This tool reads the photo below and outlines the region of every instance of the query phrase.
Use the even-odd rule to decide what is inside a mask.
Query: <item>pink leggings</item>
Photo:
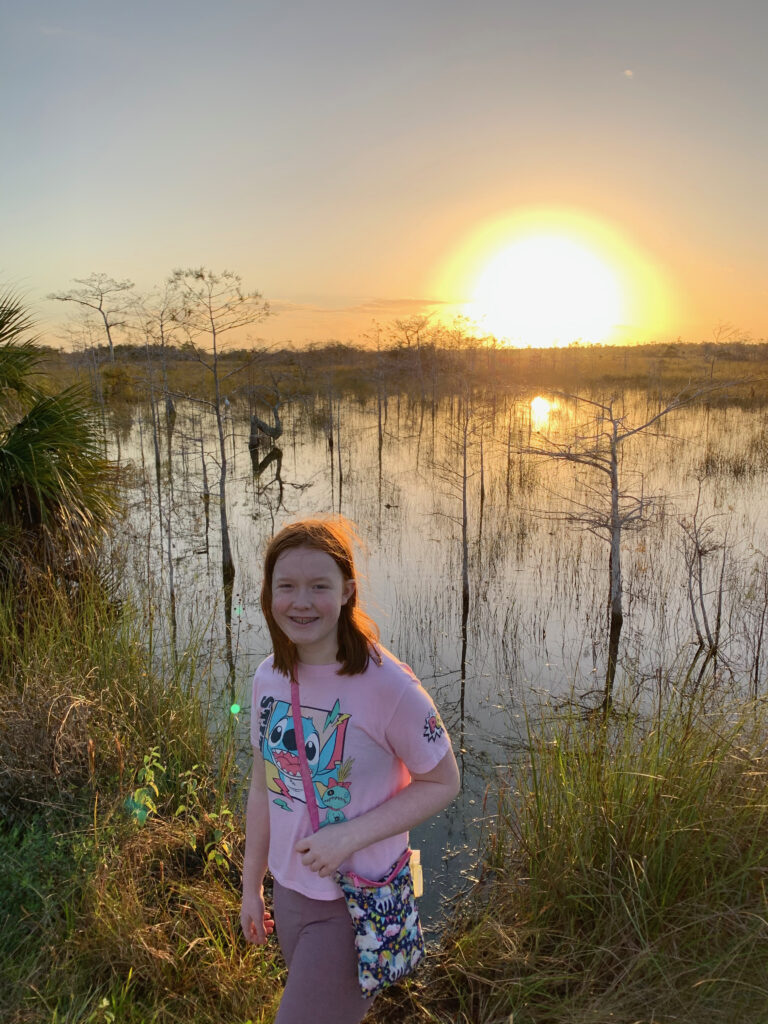
[[[354,946],[354,928],[343,898],[330,901],[313,900],[275,882],[273,898],[276,929],[280,946],[288,968],[288,978],[274,1024],[359,1024],[374,1000],[362,997],[357,980],[357,961]]]

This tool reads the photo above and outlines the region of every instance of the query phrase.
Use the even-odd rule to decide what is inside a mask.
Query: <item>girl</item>
[[[263,944],[276,927],[264,903],[263,880],[268,866],[274,881],[274,911],[280,945],[290,973],[274,1024],[357,1024],[371,1004],[358,987],[353,923],[333,873],[341,866],[367,878],[383,878],[408,844],[408,830],[445,807],[459,792],[459,774],[450,742],[434,705],[409,668],[380,646],[378,627],[359,606],[353,548],[353,526],[341,518],[330,520],[308,519],[286,526],[273,537],[266,551],[261,601],[275,652],[258,667],[254,678],[251,733],[254,761],[247,811],[241,923],[247,941]],[[299,766],[291,705],[291,674],[298,679],[304,743],[320,814],[320,830],[312,832]]]

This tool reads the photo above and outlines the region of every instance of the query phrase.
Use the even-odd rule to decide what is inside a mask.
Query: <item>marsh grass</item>
[[[418,1012],[408,1019],[476,1024],[668,1024],[756,1024],[768,1020],[768,910],[765,887],[768,872],[768,758],[765,751],[768,722],[765,705],[725,702],[722,694],[699,695],[693,700],[675,699],[653,717],[633,715],[605,726],[572,712],[548,712],[530,728],[528,756],[515,766],[487,809],[490,822],[484,853],[484,880],[459,906],[418,989]],[[398,1020],[395,1009],[381,1021]]]
[[[642,388],[652,394],[673,394],[697,381],[726,384],[730,387],[705,399],[710,406],[735,404],[744,409],[764,408],[768,395],[767,379],[768,346],[765,342],[647,344],[628,346],[574,346],[548,349],[463,346],[445,346],[439,337],[416,349],[397,346],[379,351],[349,344],[330,343],[306,348],[229,349],[222,353],[222,369],[231,380],[231,392],[252,388],[255,379],[279,378],[285,391],[297,396],[325,395],[330,385],[336,392],[371,399],[381,386],[391,394],[401,392],[424,398],[462,393],[467,384],[480,389],[553,390],[582,393],[591,389]],[[107,371],[106,385],[111,405],[146,391],[146,346],[115,345],[115,364],[110,363],[107,349],[93,349],[86,353],[67,353],[45,349],[47,371],[57,379],[69,381],[90,377],[94,364]],[[149,354],[157,365],[166,357],[170,387],[173,392],[212,399],[212,383],[190,349],[174,349],[164,354],[158,348]]]
[[[242,784],[233,754],[234,732],[230,726],[218,733],[205,700],[205,660],[193,642],[174,668],[141,643],[140,621],[129,605],[115,606],[97,582],[84,582],[75,599],[56,586],[41,583],[36,602],[25,594],[25,614],[20,619],[16,600],[6,593],[0,603],[2,654],[0,658],[0,826],[0,1018],[5,1022],[136,1022],[270,1020],[280,965],[274,953],[258,954],[244,944],[239,931],[241,827],[238,817]]]
[[[758,1024],[768,1018],[768,920],[765,889],[768,840],[768,710],[763,702],[744,704],[703,688],[695,696],[670,696],[652,711],[613,716],[608,725],[573,708],[545,710],[530,719],[526,752],[489,787],[483,812],[489,825],[483,844],[481,882],[459,900],[422,973],[376,1000],[371,1023],[512,1024]],[[141,643],[128,606],[118,610],[92,592],[73,605],[53,590],[45,596],[46,615],[28,617],[21,632],[4,604],[0,750],[2,884],[0,888],[0,1018],[10,1024],[168,1024],[172,1021],[270,1024],[279,998],[283,967],[274,944],[259,950],[245,946],[238,927],[242,836],[235,759],[223,747],[232,730],[215,737],[195,683],[202,661],[193,650],[161,676]],[[141,790],[150,793],[143,818],[129,810]]]
[[[141,616],[87,579],[67,593],[36,573],[21,616],[17,598],[0,598],[0,1020],[15,1024],[271,1022],[279,995],[282,967],[273,942],[265,951],[245,948],[238,926],[242,826],[234,728],[205,703],[211,663],[193,639],[177,661],[148,646]],[[698,692],[647,713],[612,718],[609,729],[573,711],[537,713],[530,723],[527,753],[487,795],[482,882],[457,904],[425,972],[377,1000],[370,1021],[457,1024],[668,1024],[761,1024],[768,1019],[768,938],[766,934],[766,713],[762,704],[734,705],[723,694]],[[704,355],[673,347],[667,352],[482,353],[474,382],[503,369],[502,386],[652,379],[655,386],[698,376]],[[406,659],[427,664],[436,654],[407,647],[449,632],[456,604],[446,591],[436,606],[414,598],[419,637],[394,645]],[[483,539],[487,563],[501,562],[509,539],[506,480],[490,484]],[[569,559],[553,564],[553,585],[583,596],[590,580],[575,544]],[[509,678],[526,625],[508,610],[491,645],[515,650],[498,675]],[[347,363],[344,387],[369,381],[375,354]],[[517,511],[514,541],[522,554],[541,525]],[[178,360],[179,390],[194,390],[193,361]],[[506,465],[518,494],[529,494],[521,462]],[[741,473],[742,462],[720,460],[711,470],[731,479]],[[400,436],[400,399],[389,399],[393,436]],[[722,349],[712,370],[721,378],[733,370]],[[131,374],[114,379],[113,403],[134,379]],[[758,407],[765,399],[743,386],[740,401]],[[391,361],[405,374],[414,361],[408,353]],[[403,429],[420,408],[403,402]],[[321,397],[338,366],[323,368]],[[158,624],[151,642],[157,646],[168,631]],[[643,361],[665,358],[651,374]],[[140,392],[144,368],[136,368],[135,387]],[[752,455],[762,454],[762,434]]]

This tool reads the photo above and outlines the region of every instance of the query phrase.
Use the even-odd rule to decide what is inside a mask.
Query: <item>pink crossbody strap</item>
[[[319,816],[315,791],[310,772],[305,746],[299,696],[299,685],[293,670],[291,676],[291,701],[297,750],[303,787],[313,832],[317,832],[319,828]]]
[[[384,879],[375,880],[371,880],[352,872],[347,872],[345,876],[349,878],[359,887],[377,888],[389,884],[394,880],[411,857],[412,850],[408,847],[403,853],[388,876]]]

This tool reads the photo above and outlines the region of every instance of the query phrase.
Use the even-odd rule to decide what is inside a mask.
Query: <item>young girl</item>
[[[411,671],[378,643],[378,627],[359,606],[352,546],[354,531],[347,521],[308,519],[284,527],[272,539],[266,551],[261,601],[275,652],[257,668],[253,686],[251,738],[254,749],[254,767],[248,799],[241,922],[247,941],[263,944],[275,928],[290,973],[274,1024],[357,1024],[371,1004],[358,987],[353,923],[333,874],[339,867],[369,878],[383,878],[408,844],[408,830],[443,809],[459,792],[459,774],[448,736],[431,700]],[[320,829],[313,834],[302,783],[291,706],[291,674],[298,680],[305,749],[320,812]],[[268,866],[273,878],[275,923],[264,904],[263,881]]]

